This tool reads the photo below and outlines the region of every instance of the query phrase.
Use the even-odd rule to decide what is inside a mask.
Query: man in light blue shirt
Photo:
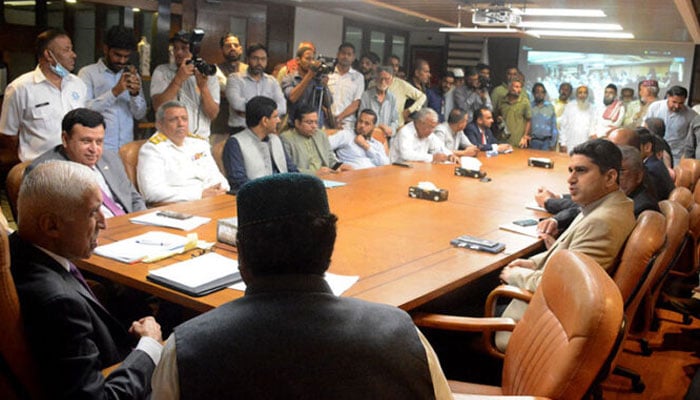
[[[80,70],[78,75],[85,83],[87,87],[87,107],[102,114],[105,119],[106,128],[104,143],[104,148],[117,152],[121,146],[133,140],[134,119],[138,120],[144,117],[147,110],[147,106],[142,89],[141,82],[135,67],[129,64],[129,57],[136,48],[136,39],[132,29],[121,26],[113,26],[107,31],[103,47],[104,57],[99,59],[96,63],[86,66]]]
[[[556,143],[558,135],[556,113],[553,105],[545,99],[547,93],[543,84],[538,82],[533,85],[532,91],[534,99],[531,104],[532,119],[531,120],[531,139],[529,145],[530,149],[546,150],[550,150]]]
[[[355,169],[359,169],[370,168],[389,164],[386,145],[373,138],[372,133],[374,130],[377,119],[377,115],[372,109],[362,109],[357,119],[354,131],[350,130],[344,129],[329,137],[329,141],[332,149],[336,152],[339,160]]]
[[[688,95],[688,90],[680,86],[673,86],[666,92],[666,99],[656,101],[649,106],[647,113],[644,119],[651,118],[659,118],[664,120],[666,127],[666,132],[664,138],[669,145],[673,154],[674,164],[679,164],[682,155],[690,124],[697,113],[685,105]]]
[[[267,65],[267,48],[261,44],[254,44],[248,47],[246,54],[249,66],[246,72],[240,72],[229,76],[226,87],[225,94],[230,106],[230,111],[228,124],[232,135],[246,129],[246,119],[245,115],[247,102],[256,96],[263,96],[274,100],[277,105],[277,112],[280,119],[287,113],[287,101],[277,80],[264,72]]]

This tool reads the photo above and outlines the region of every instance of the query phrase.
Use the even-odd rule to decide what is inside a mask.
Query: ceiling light
[[[596,38],[619,39],[634,39],[634,35],[630,33],[622,32],[598,31],[580,31],[558,30],[527,30],[526,33],[528,34],[542,36],[552,36],[575,37]]]
[[[525,10],[514,8],[512,10],[526,16],[556,16],[579,17],[606,17],[606,15],[601,9],[574,9],[552,8],[527,8]]]
[[[517,25],[520,28],[552,29],[569,30],[596,30],[619,31],[623,30],[622,26],[618,24],[600,23],[582,23],[560,22],[530,21],[523,21]]]
[[[517,29],[513,28],[485,28],[475,27],[471,28],[457,27],[442,27],[438,29],[440,32],[451,33],[520,33],[521,31]]]

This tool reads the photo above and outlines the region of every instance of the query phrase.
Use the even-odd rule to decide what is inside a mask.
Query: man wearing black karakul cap
[[[404,311],[393,307],[334,295],[324,279],[324,274],[330,263],[336,235],[336,216],[330,212],[325,189],[319,178],[301,174],[277,174],[250,181],[242,186],[237,195],[239,268],[247,287],[245,296],[180,325],[166,343],[159,368],[154,374],[153,399],[202,398],[214,399],[227,397],[279,399],[299,398],[340,399],[376,398],[389,399],[417,399],[452,398],[434,351]]]

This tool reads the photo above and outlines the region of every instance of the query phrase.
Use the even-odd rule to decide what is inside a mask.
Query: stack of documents
[[[165,267],[150,271],[147,276],[148,280],[161,284],[172,289],[180,291],[192,296],[202,296],[226,287],[241,280],[237,260],[231,259],[215,253],[208,253],[204,255],[197,257]]]
[[[159,211],[156,211],[131,218],[129,219],[132,223],[165,227],[184,230],[185,231],[190,231],[200,226],[209,222],[211,218],[196,216],[191,216],[185,219],[178,219],[161,215],[163,213]]]
[[[95,254],[126,263],[134,263],[144,259],[170,253],[182,249],[190,241],[187,237],[160,231],[152,231],[140,235],[98,247],[94,251]]]

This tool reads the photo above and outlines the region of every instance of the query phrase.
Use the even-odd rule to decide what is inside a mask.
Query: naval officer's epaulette
[[[166,135],[160,132],[159,132],[154,135],[153,135],[149,138],[149,142],[153,143],[154,144],[158,144],[167,141],[168,139]]]
[[[196,135],[197,134],[192,133],[188,133],[188,137],[202,140],[207,140],[204,137]]]

